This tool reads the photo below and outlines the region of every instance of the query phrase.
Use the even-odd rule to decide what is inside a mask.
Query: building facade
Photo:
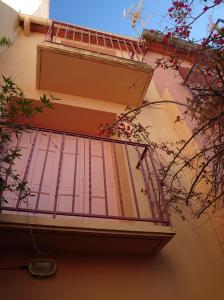
[[[6,76],[13,76],[16,82],[24,91],[27,98],[37,101],[43,93],[51,93],[61,99],[55,102],[53,110],[46,110],[31,121],[33,129],[30,133],[24,133],[12,146],[18,145],[22,151],[22,158],[16,161],[16,168],[21,177],[28,181],[34,196],[21,203],[17,194],[7,193],[8,203],[1,206],[0,223],[1,246],[0,281],[0,290],[3,299],[159,299],[220,299],[223,293],[222,280],[224,269],[223,253],[213,223],[209,222],[202,225],[194,220],[182,221],[176,214],[170,216],[163,206],[164,197],[153,159],[147,145],[112,139],[107,137],[99,137],[99,124],[104,123],[110,124],[119,113],[123,112],[127,105],[138,106],[144,101],[165,99],[183,101],[189,92],[182,84],[182,77],[167,71],[155,69],[155,60],[162,55],[163,47],[154,43],[147,48],[137,40],[78,26],[20,14],[0,1],[1,35],[12,37],[13,45],[0,53],[0,72]],[[159,109],[145,108],[140,115],[142,125],[152,125],[153,139],[174,141],[178,138],[185,138],[191,134],[190,124],[183,122],[180,126],[174,123],[176,116],[182,113],[176,105],[172,104]],[[34,259],[55,260],[58,269],[54,276],[41,279],[31,276],[25,267]],[[147,177],[150,181],[147,189]]]

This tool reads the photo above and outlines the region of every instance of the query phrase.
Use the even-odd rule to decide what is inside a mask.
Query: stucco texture
[[[224,274],[224,258],[213,224],[205,219],[191,220],[189,216],[185,222],[174,214],[171,219],[176,230],[176,235],[158,255],[153,257],[90,254],[64,253],[58,254],[50,253],[44,244],[35,245],[44,253],[41,257],[55,259],[58,269],[54,277],[47,279],[36,279],[30,276],[27,271],[7,269],[27,264],[33,259],[41,256],[36,251],[19,253],[16,248],[3,251],[0,246],[0,297],[5,300],[24,299],[39,299],[44,300],[54,299],[113,300],[133,299],[149,300],[219,300],[223,298],[224,290],[223,278]],[[36,44],[44,39],[43,35],[36,34],[26,37],[21,34],[10,48],[0,54],[0,72],[6,76],[12,75],[28,97],[36,100],[44,91],[35,89],[36,72]],[[164,105],[159,108],[145,108],[140,117],[143,124],[152,125],[152,135],[159,141],[164,139],[173,140],[179,137],[189,136],[191,124],[183,123],[179,127],[174,122],[177,114],[181,114],[181,109],[173,105],[166,106]],[[146,99],[174,99],[183,102],[188,91],[181,84],[181,78],[164,71],[156,71],[147,93]],[[109,112],[120,113],[125,107],[114,103],[90,99],[84,99],[70,95],[57,93],[56,96],[62,99],[60,103],[74,106],[88,108]],[[153,61],[157,54],[150,53],[148,59]],[[186,210],[186,216],[191,215]]]

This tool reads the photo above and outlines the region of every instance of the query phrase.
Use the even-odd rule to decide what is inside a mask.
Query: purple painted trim
[[[146,193],[147,191],[147,196],[149,204],[153,218],[155,218],[155,214],[153,204],[151,198],[150,192],[149,190],[149,186],[148,186],[145,172],[142,161],[138,147],[136,147],[137,152],[139,157],[140,167],[142,174],[145,185]],[[147,148],[145,149],[144,150],[144,151],[148,149]]]
[[[136,167],[138,170],[141,164],[141,162],[144,158],[147,152],[148,148],[147,146],[146,146],[142,153],[136,166]]]
[[[141,218],[140,215],[138,204],[138,203],[135,187],[134,181],[131,169],[130,160],[128,152],[127,146],[125,143],[125,150],[128,164],[129,172],[130,177],[132,186],[133,193],[135,204],[136,211],[138,218]]]
[[[76,187],[76,183],[77,169],[78,153],[78,137],[76,137],[76,145],[75,152],[76,150],[75,155],[75,159],[74,174],[74,178],[73,191],[72,206],[72,211],[74,214],[75,206],[75,201]]]
[[[60,152],[60,156],[59,160],[58,171],[56,187],[55,195],[54,208],[53,216],[55,219],[56,215],[57,205],[58,200],[59,188],[61,176],[62,163],[63,157],[64,147],[65,139],[65,135],[66,134],[62,135],[62,140]]]
[[[166,205],[165,200],[164,194],[161,186],[159,177],[156,171],[156,169],[153,158],[151,154],[150,149],[148,149],[149,153],[149,155],[153,169],[154,173],[156,178],[157,184],[159,188],[160,195],[162,200],[165,213],[169,225],[171,224],[170,219],[170,217],[168,213]],[[160,203],[159,204],[160,206]]]
[[[166,225],[168,225],[168,221],[163,219],[153,218],[139,218],[141,219],[134,217],[116,216],[110,215],[110,216],[95,214],[80,213],[76,213],[60,211],[55,211],[56,215],[71,216],[97,218],[108,219],[125,220],[136,221],[147,222],[162,223]],[[5,207],[1,210],[8,211],[26,212],[34,214],[48,214],[53,215],[54,212],[52,211],[46,210],[40,210],[36,211],[35,209],[19,208],[19,209],[12,207]]]
[[[148,147],[148,144],[138,143],[126,141],[103,137],[90,135],[78,133],[72,133],[67,131],[63,131],[51,129],[44,128],[38,127],[34,127],[31,129],[47,132],[51,131],[52,133],[65,134],[69,136],[76,136],[88,139],[90,138],[94,140],[101,140],[114,143],[121,144],[125,144],[133,146],[144,147]]]
[[[162,214],[161,207],[160,207],[156,192],[154,184],[152,179],[150,170],[147,158],[147,156],[145,156],[145,158],[143,159],[145,159],[147,171],[149,175],[148,175],[152,189],[155,200],[155,202],[160,218],[162,218]],[[149,152],[148,155],[150,156]],[[155,174],[154,175],[155,177]]]
[[[92,168],[91,163],[91,138],[89,138],[89,212],[91,215],[92,209],[92,183],[91,179],[92,173],[91,166]]]
[[[103,171],[104,187],[104,192],[105,202],[105,206],[106,216],[108,216],[108,201],[107,188],[106,175],[105,160],[104,147],[104,143],[101,139],[102,158],[103,167]]]
[[[118,164],[117,158],[116,151],[115,143],[112,144],[114,156],[115,162],[115,166],[117,178],[118,190],[120,202],[120,205],[122,217],[124,217],[125,213],[124,214],[124,209],[122,196],[121,187],[120,178]]]

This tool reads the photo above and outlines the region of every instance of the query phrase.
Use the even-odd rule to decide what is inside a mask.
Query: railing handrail
[[[149,145],[145,144],[137,143],[90,135],[36,127],[31,127],[30,130],[33,131],[29,146],[29,153],[27,153],[27,161],[23,175],[23,181],[26,181],[30,173],[32,161],[36,161],[34,154],[36,149],[41,149],[35,146],[42,141],[37,138],[41,132],[45,132],[48,137],[41,172],[39,171],[40,177],[38,190],[31,191],[37,193],[35,208],[28,208],[20,207],[20,194],[16,201],[16,205],[5,205],[2,210],[49,214],[53,216],[60,215],[89,217],[124,220],[145,221],[167,225],[171,224],[167,210],[164,195],[150,149]],[[72,211],[62,210],[58,207],[59,193],[62,177],[64,151],[66,140],[66,136],[75,137],[75,149],[74,158],[75,160],[73,173],[74,177],[72,181],[70,192],[66,195],[71,197]],[[52,209],[41,209],[39,206],[44,177],[48,156],[50,152],[50,144],[52,137],[52,133],[60,135],[59,143],[57,148],[58,154],[56,161],[57,167],[57,172],[55,184],[52,193]],[[84,212],[74,211],[76,195],[77,168],[81,168],[77,166],[78,152],[78,145],[79,139],[83,139],[86,146],[87,152],[84,145],[84,156],[79,156],[80,160],[87,159],[87,163],[85,169],[87,176],[83,175],[87,182],[88,197],[89,211],[82,210]],[[96,174],[93,167],[93,157],[101,157],[100,162],[98,159],[97,164],[102,166],[102,173],[97,168],[97,179],[99,175],[103,185],[102,194],[92,195],[94,185],[92,180]],[[117,184],[117,196],[120,213],[108,212],[108,188]],[[145,190],[145,204],[148,203],[149,209],[144,212],[140,212],[139,206],[141,197],[136,194],[137,187],[134,178],[134,174],[143,179],[140,184]],[[125,199],[121,184],[127,184],[129,181],[130,194],[128,199],[133,195],[134,204],[133,205],[133,215],[130,216],[124,209]],[[105,200],[105,213],[97,213],[92,210],[93,197]],[[105,149],[111,149],[107,154],[111,153],[114,160],[114,179],[107,175],[111,172],[110,158],[109,161],[109,170],[107,173],[105,163],[107,162],[104,153]],[[120,150],[123,150],[122,162],[126,163],[125,172],[121,173],[118,153],[114,144],[119,144],[123,147],[118,146]],[[132,165],[130,153],[127,146],[130,146],[136,150],[138,162],[137,167],[141,172],[137,174],[133,173],[136,168],[135,159],[137,158],[132,156]],[[93,141],[98,141],[101,145],[101,152],[97,155],[91,152],[94,147]],[[111,143],[111,148],[104,148],[104,143]],[[145,217],[145,212],[149,213],[149,217]],[[125,177],[127,181],[122,181]],[[143,148],[140,152],[139,147]],[[83,197],[82,201],[85,201]]]
[[[138,39],[136,39],[124,36],[106,32],[90,28],[78,25],[76,25],[69,23],[59,21],[55,20],[52,20],[52,22],[51,26],[55,24],[61,25],[67,27],[79,29],[85,31],[87,32],[85,33],[90,33],[88,32],[94,33],[98,35],[99,33],[99,35],[101,34],[110,37],[114,37],[114,39],[121,39],[120,41],[121,43],[123,39],[124,40],[127,42],[133,42],[137,43],[141,46],[144,46],[143,42],[142,42]]]
[[[57,210],[56,213],[57,215],[66,216],[83,217],[94,218],[105,219],[120,220],[135,221],[146,222],[161,223],[161,224],[169,226],[169,221],[164,219],[165,218],[143,218],[120,216],[108,215],[110,216],[100,214],[96,214],[92,213],[91,214],[85,213],[78,213],[66,212]],[[24,208],[18,207],[20,208],[12,207],[2,207],[2,210],[9,211],[20,212],[33,213],[37,213],[37,209],[28,208]],[[38,209],[38,213],[42,214],[53,215],[52,210],[44,210]]]
[[[152,154],[150,150],[150,145],[148,144],[133,142],[121,140],[114,139],[100,136],[97,136],[79,133],[72,133],[72,132],[49,129],[38,127],[32,127],[32,129],[41,131],[50,132],[57,134],[65,134],[69,136],[72,136],[101,141],[113,143],[124,145],[127,145],[135,147],[143,147],[144,149],[142,153],[139,157],[138,164],[137,162],[136,168],[139,168],[145,156],[148,155],[151,161],[153,169],[154,175],[155,175],[160,194],[161,198],[161,203],[162,201],[163,206],[166,207],[165,199],[163,190],[160,183],[159,177],[157,172]],[[169,224],[167,225],[171,224],[170,217],[168,212],[166,208],[165,209],[165,211],[166,219],[163,219],[163,222]],[[154,222],[161,222],[161,218],[160,221],[154,219]]]
[[[139,40],[129,38],[109,33],[107,33],[84,27],[58,21],[52,21],[52,23],[48,29],[46,36],[45,41],[56,44],[63,44],[64,41],[72,41],[72,45],[66,45],[70,47],[77,48],[76,42],[80,42],[83,47],[90,45],[91,46],[96,46],[96,49],[87,49],[90,51],[101,53],[103,48],[111,49],[116,51],[113,56],[140,62],[145,63],[144,59],[147,49],[146,44]]]
[[[29,129],[31,130],[35,130],[51,132],[61,134],[65,134],[71,136],[75,136],[89,139],[90,138],[94,140],[102,140],[106,142],[111,142],[119,144],[124,144],[132,146],[136,146],[145,148],[146,147],[150,147],[150,145],[148,144],[141,143],[128,141],[115,139],[101,136],[97,136],[88,134],[80,133],[76,133],[72,132],[46,128],[34,126]]]

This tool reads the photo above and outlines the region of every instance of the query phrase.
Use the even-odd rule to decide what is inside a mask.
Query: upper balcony
[[[37,129],[30,132],[24,132],[10,147],[19,147],[22,152],[21,159],[17,159],[13,167],[24,181],[28,182],[33,195],[22,201],[19,193],[7,191],[3,196],[8,200],[0,208],[0,229],[1,235],[4,240],[4,247],[25,249],[33,246],[30,237],[30,228],[32,228],[38,241],[51,252],[59,249],[66,251],[100,251],[130,253],[156,253],[171,239],[174,234],[165,205],[164,196],[156,170],[154,161],[147,145],[102,138],[43,129]],[[5,178],[7,183],[11,178]]]
[[[70,94],[88,98],[114,102],[125,105],[136,106],[140,105],[143,101],[153,74],[153,69],[145,63],[144,58],[146,51],[144,43],[136,39],[131,39],[82,27],[63,23],[52,20],[52,24],[49,28],[45,41],[37,46],[37,75],[36,84],[37,88]]]

